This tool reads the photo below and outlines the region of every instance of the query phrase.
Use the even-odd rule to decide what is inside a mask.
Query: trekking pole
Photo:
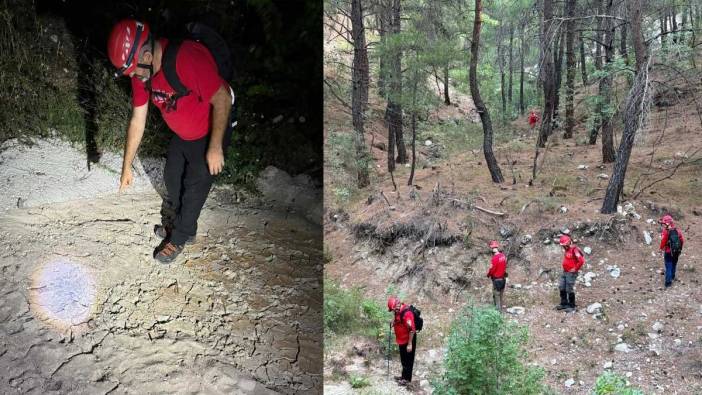
[[[388,334],[387,339],[388,337],[388,342],[386,350],[387,370],[387,378],[389,381],[390,369],[390,357],[391,337],[391,333],[392,323],[388,328]]]

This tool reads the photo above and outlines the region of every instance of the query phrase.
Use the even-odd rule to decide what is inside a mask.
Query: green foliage
[[[358,334],[379,340],[384,338],[389,320],[383,306],[374,300],[364,298],[362,289],[356,288],[345,290],[334,280],[325,277],[324,284],[324,328],[325,336],[332,334]]]
[[[350,377],[349,382],[350,383],[352,388],[356,389],[363,388],[369,386],[370,386],[370,382],[368,378],[366,377],[352,374]]]
[[[448,340],[448,349],[445,358],[445,374],[434,384],[435,394],[540,394],[547,390],[542,382],[544,375],[543,369],[524,365],[527,357],[525,348],[528,338],[527,330],[504,318],[498,311],[491,307],[480,307],[468,306],[452,324],[451,331]]]
[[[610,372],[606,372],[597,378],[593,392],[593,395],[643,395],[643,392],[626,384],[626,380],[622,377]]]
[[[354,135],[352,130],[339,131],[333,130],[328,133],[327,138],[324,143],[326,166],[328,170],[327,176],[328,178],[327,185],[334,185],[331,189],[338,204],[344,204],[349,202],[357,190],[356,181],[356,175],[359,164],[356,158],[355,149]]]

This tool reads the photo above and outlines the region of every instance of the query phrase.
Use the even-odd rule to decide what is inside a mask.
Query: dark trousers
[[[675,257],[670,253],[664,253],[665,273],[665,286],[670,286],[672,282],[675,278],[676,268],[678,261],[679,257]]]
[[[214,178],[210,173],[206,159],[206,153],[209,146],[210,134],[198,140],[188,141],[181,139],[178,135],[174,135],[169,145],[164,172],[164,179],[167,191],[167,195],[164,199],[161,212],[163,225],[171,227],[172,231],[170,241],[177,245],[183,245],[189,237],[196,235],[198,218],[211,188]],[[223,151],[226,158],[226,151],[231,141],[231,137],[234,124],[234,108],[232,108],[230,119],[223,138]]]
[[[412,340],[412,352],[407,352],[407,344],[399,345],[399,349],[401,362],[402,366],[402,378],[408,382],[412,380],[412,373],[415,355],[416,349],[416,333]]]

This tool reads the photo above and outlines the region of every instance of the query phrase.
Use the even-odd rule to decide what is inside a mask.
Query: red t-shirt
[[[499,278],[503,278],[506,270],[506,259],[505,255],[501,252],[493,255],[491,262],[491,266],[487,274],[487,276],[494,279]]]
[[[676,229],[677,232],[680,239],[681,245],[684,245],[684,240],[682,232],[679,229],[670,227],[672,228],[668,229],[665,229],[665,227],[662,231],[660,249],[667,253],[671,253],[671,249],[668,243],[668,238],[669,230],[672,229]]]
[[[580,249],[575,246],[571,246],[568,250],[565,251],[564,257],[562,262],[563,270],[567,272],[574,270],[579,271],[582,266],[585,262],[584,256]]]
[[[537,115],[533,112],[529,114],[528,122],[532,125],[536,123],[537,123],[538,119],[538,115]]]
[[[408,326],[408,321],[412,331],[416,330],[414,317],[413,313],[409,310],[409,306],[403,303],[399,313],[395,313],[394,325],[393,325],[396,337],[396,343],[399,345],[404,345],[409,343],[409,338],[410,330]]]
[[[132,88],[132,102],[134,107],[144,105],[150,97],[153,103],[160,110],[164,120],[173,131],[184,140],[195,140],[205,137],[209,132],[211,124],[211,108],[210,101],[215,92],[222,86],[227,84],[219,75],[217,64],[207,48],[203,45],[194,41],[185,41],[181,43],[176,58],[176,71],[179,78],[185,87],[191,91],[189,95],[181,97],[177,102],[177,110],[166,111],[166,99],[160,95],[150,93],[147,89],[145,83],[135,77],[131,78]],[[175,93],[174,89],[169,85],[161,68],[151,79],[152,91],[162,93],[169,97]],[[164,50],[168,44],[168,40],[159,38],[159,42]]]

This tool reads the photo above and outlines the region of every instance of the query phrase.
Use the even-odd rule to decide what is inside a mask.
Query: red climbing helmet
[[[117,23],[113,28],[109,36],[107,47],[108,55],[112,64],[118,69],[116,75],[130,75],[136,68],[140,50],[149,37],[150,33],[149,25],[132,19],[124,19]]]
[[[499,243],[496,241],[494,240],[489,242],[489,247],[490,249],[499,248]]]
[[[559,244],[562,246],[566,246],[571,244],[571,238],[567,235],[561,235],[559,239]]]
[[[673,218],[669,214],[665,214],[659,221],[659,223],[665,224],[668,225],[672,225],[673,223]]]
[[[399,299],[393,296],[390,296],[387,303],[388,309],[388,311],[390,311],[394,310],[398,303],[400,302]]]

